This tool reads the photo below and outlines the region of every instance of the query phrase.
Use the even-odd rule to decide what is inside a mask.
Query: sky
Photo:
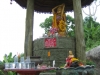
[[[21,8],[18,4],[13,1],[11,5],[10,3],[10,0],[0,0],[0,11],[1,9],[0,14],[0,52],[1,50],[0,55],[0,60],[3,60],[3,56],[6,54],[10,54],[8,53],[12,52],[14,56],[16,54],[24,53],[24,47],[25,31],[25,25],[26,13],[26,9]],[[39,38],[41,38],[44,32],[44,28],[43,30],[39,25],[42,21],[43,23],[45,19],[52,15],[53,14],[44,14],[36,13],[35,11],[34,16],[34,24],[33,35],[34,33],[33,38],[33,40]],[[100,16],[98,16],[100,11],[98,9],[100,9],[100,7],[98,7],[97,11],[95,16],[97,17],[97,21],[99,22],[100,18]],[[74,13],[73,12],[71,13],[66,13],[72,16],[73,17],[74,17]],[[88,9],[86,8],[83,10],[88,13]],[[83,12],[83,19],[86,16]]]

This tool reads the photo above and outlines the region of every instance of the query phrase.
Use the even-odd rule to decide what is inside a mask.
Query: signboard
[[[45,38],[45,48],[52,48],[56,47],[56,38]]]

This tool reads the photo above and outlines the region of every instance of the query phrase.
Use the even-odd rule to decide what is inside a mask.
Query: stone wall
[[[42,38],[34,40],[34,46],[33,51],[34,49],[33,53],[34,51],[34,56],[41,56],[42,60],[43,58],[43,63],[48,63],[49,59],[51,64],[52,64],[52,61],[55,60],[56,65],[54,66],[62,66],[60,65],[65,64],[65,60],[68,55],[68,51],[70,50],[74,51],[72,52],[75,53],[75,39],[74,38],[64,37],[56,37],[56,47],[50,48],[46,48],[45,45],[45,41],[44,43],[45,39],[46,38]],[[48,55],[48,51],[50,51],[50,55],[51,54],[49,58]]]

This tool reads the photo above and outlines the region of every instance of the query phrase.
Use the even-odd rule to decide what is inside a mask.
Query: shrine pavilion
[[[95,0],[11,0],[11,1],[13,5],[13,1],[14,1],[20,5],[23,9],[26,9],[26,25],[25,36],[24,51],[25,57],[28,56],[32,56],[36,55],[34,54],[34,50],[33,35],[34,19],[35,19],[34,16],[34,12],[41,13],[45,13],[52,14],[52,8],[54,8],[54,7],[63,3],[65,4],[65,10],[66,14],[68,12],[74,12],[75,24],[75,50],[74,52],[76,57],[82,60],[85,60],[85,44],[84,37],[83,24],[82,9],[83,8],[88,6]]]

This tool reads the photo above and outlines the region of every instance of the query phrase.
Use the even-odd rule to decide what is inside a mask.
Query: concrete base
[[[39,38],[41,39],[34,40],[34,47],[33,51],[34,49],[33,53],[34,51],[34,56],[39,56],[43,59],[43,63],[46,64],[48,64],[49,61],[51,66],[52,66],[52,63],[54,59],[56,64],[55,65],[56,67],[60,67],[60,66],[65,64],[65,60],[68,55],[69,50],[72,50],[75,55],[75,38],[65,37],[55,37],[56,39],[56,47],[52,48],[46,48],[45,45],[45,39],[47,38]],[[48,57],[48,51],[50,51],[50,57]]]

